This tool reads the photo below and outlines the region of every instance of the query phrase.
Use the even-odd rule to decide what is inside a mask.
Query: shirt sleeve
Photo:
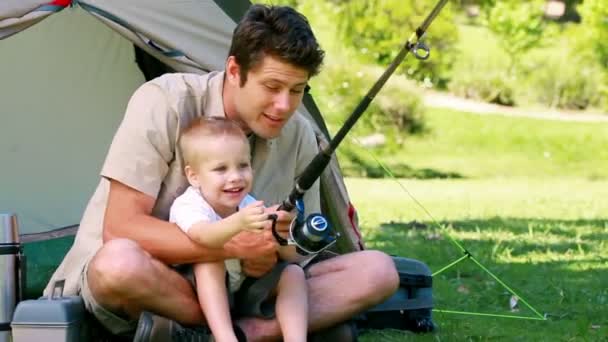
[[[252,195],[248,194],[244,198],[239,205],[239,209],[241,209],[257,201]]]
[[[206,206],[202,204],[200,200],[193,196],[188,192],[186,192],[175,200],[171,207],[169,221],[178,225],[186,234],[190,228],[195,224],[201,222],[215,222],[214,215]]]
[[[178,122],[177,121],[177,114],[170,108],[166,94],[156,85],[147,82],[139,88],[130,99],[125,115],[114,137],[102,169],[101,175],[106,178],[113,179],[155,198],[157,198],[162,182],[169,169],[169,164],[174,156]]]

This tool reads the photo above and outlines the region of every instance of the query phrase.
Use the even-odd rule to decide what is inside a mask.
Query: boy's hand
[[[241,224],[241,229],[250,231],[261,232],[266,227],[268,219],[268,215],[266,212],[263,201],[256,201],[239,210],[237,214],[239,216]]]

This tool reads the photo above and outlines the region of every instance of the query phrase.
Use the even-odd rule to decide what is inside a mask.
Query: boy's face
[[[249,71],[245,84],[241,86],[240,68],[232,56],[228,59],[226,77],[229,84],[230,94],[224,97],[226,114],[230,118],[238,122],[247,133],[252,131],[257,135],[267,139],[277,137],[286,123],[293,114],[301,102],[309,77],[308,72],[272,56],[265,56],[260,64]]]
[[[250,152],[248,143],[239,137],[225,135],[220,137],[206,138],[201,141],[204,154],[199,163],[193,167],[186,167],[186,174],[191,185],[199,189],[204,198],[220,216],[224,217],[234,213],[238,205],[251,190],[253,174],[250,162]]]

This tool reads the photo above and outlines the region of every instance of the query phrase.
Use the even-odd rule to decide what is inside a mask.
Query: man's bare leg
[[[193,289],[189,282],[182,276],[159,261],[153,258],[135,242],[127,239],[116,239],[105,243],[92,259],[88,267],[87,278],[90,289],[96,301],[105,308],[113,312],[124,313],[132,319],[137,319],[142,311],[146,310],[185,324],[204,324],[204,317]]]
[[[395,293],[399,285],[399,278],[393,260],[387,255],[378,251],[363,251],[338,256],[318,263],[311,266],[308,271],[309,309],[309,331],[317,331],[350,319],[355,315],[385,300]],[[252,318],[247,318],[239,321],[238,323],[248,337],[248,341],[271,341],[278,340],[281,335],[280,328],[276,320],[264,320]]]

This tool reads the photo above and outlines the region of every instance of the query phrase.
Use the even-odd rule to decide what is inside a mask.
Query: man
[[[290,8],[253,5],[235,30],[225,71],[205,75],[183,74],[166,75],[144,84],[132,96],[121,124],[115,136],[102,169],[100,183],[86,209],[74,245],[52,278],[47,291],[56,279],[65,279],[65,294],[81,294],[87,308],[106,327],[115,334],[132,334],[142,311],[151,312],[185,325],[201,325],[205,320],[190,282],[169,266],[234,258],[243,259],[243,272],[254,277],[261,276],[276,264],[276,242],[268,229],[262,234],[241,232],[221,249],[207,248],[194,243],[174,224],[167,222],[170,204],[187,186],[179,144],[180,131],[199,115],[225,116],[236,121],[251,137],[255,181],[252,194],[269,205],[280,203],[291,190],[297,177],[318,151],[311,125],[295,111],[300,103],[309,79],[318,72],[324,56],[304,16]],[[397,289],[399,280],[392,259],[378,251],[364,251],[339,256],[313,264],[307,270],[310,303],[309,324],[312,332],[333,326],[386,299]],[[246,317],[238,319],[237,324],[249,341],[268,340],[281,338],[277,321]],[[303,198],[308,212],[320,210],[319,188],[316,183]],[[294,214],[278,211],[279,228],[284,231]]]

